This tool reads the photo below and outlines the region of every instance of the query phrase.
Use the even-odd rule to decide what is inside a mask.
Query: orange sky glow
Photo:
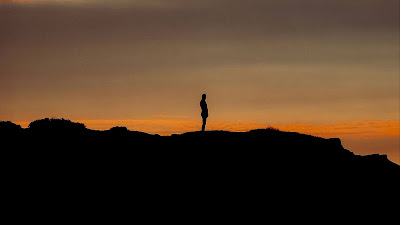
[[[207,130],[225,130],[235,132],[244,132],[256,129],[263,129],[269,127],[273,127],[283,131],[290,131],[319,136],[326,138],[335,137],[361,139],[372,139],[381,138],[400,137],[400,121],[361,120],[352,122],[332,123],[318,125],[306,124],[296,124],[272,125],[254,122],[244,121],[209,121],[207,124]],[[141,131],[153,134],[167,135],[176,134],[187,132],[198,131],[201,125],[201,121],[177,120],[74,120],[73,121],[85,124],[87,128],[97,130],[107,130],[116,126],[123,126],[133,131]],[[14,122],[24,127],[27,128],[30,122]]]

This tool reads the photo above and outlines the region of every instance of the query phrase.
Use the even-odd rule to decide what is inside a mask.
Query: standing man
[[[208,116],[208,111],[207,104],[205,100],[206,100],[206,94],[203,94],[202,97],[202,101],[201,99],[200,105],[202,110],[201,115],[203,120],[202,131],[205,131],[206,121],[206,120]]]

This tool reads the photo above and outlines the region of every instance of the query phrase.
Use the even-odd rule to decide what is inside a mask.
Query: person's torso
[[[202,113],[208,113],[208,110],[206,101],[202,100],[201,100],[200,104],[202,111]]]

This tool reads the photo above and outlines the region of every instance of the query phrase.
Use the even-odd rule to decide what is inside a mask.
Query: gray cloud
[[[356,98],[371,97],[371,90],[381,93],[383,89],[393,90],[394,71],[398,68],[398,0],[367,0],[359,1],[337,0],[253,0],[241,1],[213,0],[119,1],[91,1],[86,4],[54,3],[28,4],[0,4],[0,92],[15,93],[13,99],[17,101],[29,101],[30,96],[18,94],[24,91],[32,93],[40,88],[40,96],[57,91],[62,94],[74,89],[78,95],[97,97],[91,93],[106,92],[117,101],[119,92],[149,96],[147,102],[157,99],[157,94],[150,96],[150,89],[179,96],[171,90],[203,89],[207,88],[217,93],[220,87],[236,97],[246,94],[240,102],[231,102],[228,107],[235,108],[235,104],[245,105],[250,111],[253,107],[264,108],[265,96],[273,96],[275,102],[289,102],[295,92],[302,92],[301,100],[307,104],[320,103],[329,97],[329,101],[335,101],[336,95]],[[259,66],[276,66],[288,69],[278,72],[274,70],[257,70]],[[273,88],[288,91],[280,95],[277,91],[269,95]],[[379,82],[373,73],[367,71],[381,72]],[[217,68],[240,68],[230,72]],[[352,88],[358,86],[360,90],[351,93]],[[229,102],[228,95],[221,102]],[[309,67],[306,71],[300,71],[302,67]],[[167,113],[159,111],[150,113]],[[238,94],[235,90],[244,91]],[[352,85],[345,87],[344,83]]]
[[[321,1],[313,0],[298,1],[294,0],[253,1],[235,1],[219,0],[191,1],[171,0],[169,1],[147,1],[151,2],[160,2],[152,4],[129,4],[124,1],[112,1],[113,3],[102,4],[98,3],[92,6],[60,5],[41,5],[34,7],[25,7],[21,5],[0,7],[2,32],[7,32],[10,39],[28,35],[33,37],[47,35],[50,40],[54,37],[55,40],[79,40],[87,38],[106,38],[125,35],[131,39],[183,39],[187,38],[208,39],[273,38],[295,35],[312,35],[320,33],[355,32],[373,32],[398,29],[398,2],[390,0],[379,1],[371,0],[360,1],[332,0]],[[119,5],[124,7],[110,7]]]
[[[397,34],[398,24],[398,1],[387,0],[383,1],[366,0],[362,1],[330,0],[324,1],[310,0],[298,1],[294,0],[250,1],[207,0],[185,1],[181,0],[157,1],[117,1],[93,1],[89,6],[62,4],[43,4],[28,7],[23,4],[0,6],[0,45],[3,50],[0,57],[9,52],[22,51],[25,55],[34,54],[33,49],[50,52],[55,50],[66,56],[76,57],[72,52],[79,47],[81,53],[92,52],[100,55],[111,51],[117,60],[121,60],[128,55],[140,55],[140,60],[150,57],[161,58],[160,64],[165,51],[173,50],[177,53],[194,51],[193,57],[208,56],[207,51],[214,56],[226,57],[243,62],[249,61],[290,59],[297,58],[296,51],[314,50],[323,54],[325,49],[334,48],[342,42],[345,46],[352,45],[351,41],[358,39],[361,42],[374,42],[391,41],[392,36]],[[266,52],[274,52],[274,57],[264,58]]]

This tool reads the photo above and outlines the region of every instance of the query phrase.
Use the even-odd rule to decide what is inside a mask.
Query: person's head
[[[202,100],[203,98],[205,101],[206,97],[206,94],[203,94],[202,96]]]

